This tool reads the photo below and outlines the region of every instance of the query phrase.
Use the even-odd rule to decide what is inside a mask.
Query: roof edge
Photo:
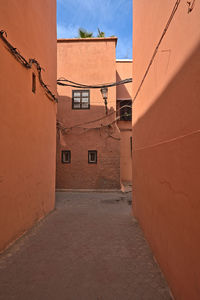
[[[118,38],[116,37],[103,37],[99,38],[96,37],[92,38],[63,38],[57,39],[57,43],[78,42],[84,42],[82,41],[86,42],[99,41],[97,42],[104,41],[115,41],[116,45],[117,44]]]
[[[116,62],[121,62],[119,63],[123,62],[121,63],[125,62],[129,62],[132,63],[133,61],[133,59],[116,59]]]

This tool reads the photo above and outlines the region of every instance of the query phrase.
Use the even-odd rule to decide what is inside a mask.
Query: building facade
[[[121,135],[118,125],[122,126],[126,121],[120,120],[120,107],[117,106],[117,94],[119,97],[119,103],[131,99],[130,93],[126,88],[113,86],[108,88],[108,109],[106,115],[106,108],[101,93],[101,89],[85,88],[79,89],[74,86],[58,86],[59,99],[58,110],[58,124],[57,155],[57,178],[56,182],[57,189],[120,189],[120,153],[123,148],[123,161],[127,155],[121,144]],[[62,39],[58,40],[58,78],[66,78],[72,82],[90,85],[109,83],[114,83],[124,76],[130,75],[130,69],[125,62],[117,67],[115,52],[117,38],[112,37],[110,38],[70,39]],[[131,159],[130,150],[130,137],[128,137],[129,148],[128,159]],[[124,130],[122,136],[127,143],[126,131]],[[129,127],[131,127],[129,119]]]
[[[162,1],[134,0],[133,5],[133,47],[134,59],[133,70],[134,74],[133,99],[133,210],[140,223],[151,246],[155,256],[170,286],[175,299],[184,300],[188,299],[197,300],[200,294],[200,262],[199,258],[200,248],[199,234],[200,230],[200,187],[199,183],[200,171],[200,161],[199,157],[200,145],[199,129],[200,125],[199,112],[200,108],[200,1],[176,1],[172,0]],[[156,55],[152,58],[152,54],[157,49]],[[161,42],[158,46],[159,39]]]
[[[0,159],[0,252],[54,208],[55,182],[56,131],[56,103],[49,93],[47,97],[46,91],[39,81],[39,66],[32,60],[30,68],[20,63],[20,58],[15,52],[19,50],[28,63],[30,58],[36,59],[46,72],[41,74],[43,81],[50,86],[52,93],[56,95],[56,63],[56,0],[32,1],[18,0],[20,1],[1,1],[1,8],[0,12],[1,26],[0,30],[5,30],[1,34],[5,39],[0,39],[0,100],[1,104],[0,115],[1,124],[0,133],[1,138]],[[7,39],[13,47],[18,49],[11,52],[5,42],[7,32]]]
[[[58,114],[57,118],[60,126],[66,129],[59,132],[57,147],[57,175],[56,183],[57,189],[120,189],[120,133],[116,121],[116,87],[112,87],[108,89],[108,115],[106,112],[104,103],[100,89],[79,89],[75,87],[59,86],[58,91],[59,97]],[[89,39],[65,39],[58,40],[58,78],[64,77],[74,82],[90,85],[94,85],[98,83],[108,83],[116,81],[116,66],[115,51],[117,38],[91,38]]]

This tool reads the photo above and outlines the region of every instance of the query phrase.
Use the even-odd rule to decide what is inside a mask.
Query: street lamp
[[[108,113],[107,106],[108,91],[108,88],[106,87],[102,88],[101,89],[101,93],[104,100],[106,112],[106,115]]]

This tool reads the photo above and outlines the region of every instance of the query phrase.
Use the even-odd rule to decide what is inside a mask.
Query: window
[[[117,109],[119,110],[118,112],[118,116],[120,116],[120,120],[127,121],[131,121],[132,119],[132,100],[118,100],[117,103]]]
[[[62,161],[62,163],[66,163],[67,164],[71,163],[71,151],[67,150],[63,150],[65,151],[62,151],[61,157]]]
[[[90,91],[88,90],[73,90],[72,93],[72,109],[90,109]]]
[[[88,153],[88,163],[93,164],[97,164],[97,151],[95,150],[89,150]]]
[[[35,93],[36,93],[36,76],[33,72],[32,74],[32,92]]]

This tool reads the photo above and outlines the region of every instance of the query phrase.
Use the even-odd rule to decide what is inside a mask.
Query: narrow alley
[[[131,193],[94,193],[62,192],[57,194],[56,209],[0,256],[0,300],[14,300],[43,300],[48,299],[71,300],[171,300],[168,287],[155,261],[138,224],[131,214]]]

